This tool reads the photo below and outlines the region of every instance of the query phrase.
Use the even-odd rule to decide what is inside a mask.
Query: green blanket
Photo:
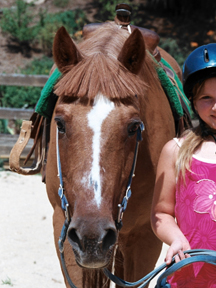
[[[174,117],[177,120],[181,118],[184,114],[178,95],[179,94],[184,102],[186,107],[191,114],[191,110],[189,101],[185,95],[183,91],[182,84],[175,72],[169,64],[163,59],[160,61],[166,66],[172,70],[175,76],[175,81],[177,85],[173,85],[173,84],[161,66],[157,63],[155,59],[153,58],[156,64],[156,68],[161,84],[167,95],[171,106]],[[56,68],[46,83],[42,90],[40,98],[36,106],[35,111],[46,118],[51,118],[56,102],[56,98],[53,94],[53,89],[58,80],[61,76],[61,72]]]
[[[37,113],[47,118],[51,119],[55,106],[56,102],[56,97],[54,97],[53,93],[53,89],[58,80],[61,76],[61,72],[56,68],[49,78],[42,90],[41,93],[39,100],[37,103],[35,110]]]
[[[163,68],[158,64],[156,64],[156,69],[162,86],[167,95],[168,98],[172,109],[173,115],[176,120],[180,119],[184,114],[184,113],[180,100],[178,96],[179,95],[187,108],[189,113],[192,115],[192,111],[190,106],[190,102],[184,93],[183,88],[183,86],[180,80],[174,70],[169,64],[169,63],[162,58],[161,61],[165,66],[172,70],[174,74],[174,78],[176,85],[173,85],[172,81],[170,79],[167,75]]]

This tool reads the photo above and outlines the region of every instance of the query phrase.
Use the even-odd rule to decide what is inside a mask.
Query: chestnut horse
[[[175,128],[173,116],[169,103],[158,78],[155,68],[155,63],[145,47],[145,42],[140,31],[136,29],[130,34],[125,30],[112,23],[107,23],[91,33],[87,38],[77,45],[72,40],[67,32],[63,27],[58,30],[54,40],[53,51],[55,63],[62,75],[55,87],[55,94],[59,96],[52,118],[46,175],[46,182],[48,197],[54,209],[53,221],[55,242],[59,257],[58,241],[65,218],[58,193],[59,183],[57,164],[56,134],[57,134],[62,176],[64,187],[64,193],[69,204],[70,222],[64,247],[65,262],[69,275],[77,287],[109,287],[109,281],[102,272],[102,268],[106,267],[113,268],[116,275],[128,281],[136,281],[153,269],[161,249],[161,243],[153,234],[150,223],[150,212],[156,169],[160,152],[164,144],[175,135]],[[124,214],[123,227],[119,233],[115,221],[118,217],[118,204],[122,202],[128,182],[134,159],[137,131],[143,121],[145,128],[139,148],[136,168],[132,186],[133,193]],[[180,69],[174,59],[164,51],[160,49],[162,55],[180,74]],[[66,279],[65,286],[70,287]]]

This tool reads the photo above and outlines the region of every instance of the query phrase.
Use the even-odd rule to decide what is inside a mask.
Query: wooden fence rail
[[[30,86],[39,87],[43,87],[49,77],[48,75],[32,75],[14,74],[6,74],[0,73],[0,85],[15,86]]]
[[[0,107],[0,119],[5,119],[16,120],[18,119],[29,120],[34,110],[32,109],[28,109],[10,108],[4,108]]]
[[[50,76],[46,75],[34,75],[12,74],[6,74],[0,73],[0,85],[13,86],[26,86],[43,87]],[[8,108],[4,108],[0,107],[0,119],[17,120],[17,119],[28,120],[31,116],[33,112],[33,109],[28,109]],[[0,134],[0,158],[8,158],[11,150],[18,138],[18,135]],[[33,144],[33,140],[31,138],[27,145],[22,154],[25,158]]]
[[[34,110],[32,109],[28,109],[8,108],[0,108],[0,119],[4,119],[17,120],[15,119],[29,120]],[[0,135],[0,158],[6,159],[9,158],[10,152],[17,140],[19,135],[1,134]],[[23,152],[22,155],[24,157],[27,155],[31,148],[33,144],[33,139],[30,139]]]

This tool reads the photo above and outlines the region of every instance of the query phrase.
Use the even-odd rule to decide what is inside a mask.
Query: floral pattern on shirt
[[[179,212],[175,210],[175,211],[178,221],[184,225],[185,225],[189,224],[190,226],[193,221],[193,213],[191,213],[191,209],[193,206],[194,199],[193,198],[191,195],[193,192],[193,183],[189,183],[187,186],[187,189],[188,193],[178,193],[176,196],[176,200],[178,203],[178,210],[182,211],[180,212],[182,213],[177,213]],[[181,191],[181,192],[185,190],[185,186],[183,184],[180,189]]]
[[[208,217],[202,217],[198,223],[197,221],[197,224],[193,231],[190,233],[192,233],[191,237],[192,243],[191,245],[192,249],[196,249],[198,247],[201,249],[205,249],[216,250],[216,243],[215,238],[216,240],[216,235],[215,222],[210,220],[209,222],[207,218]]]
[[[216,163],[209,163],[192,157],[191,170],[186,170],[185,183],[179,176],[176,188],[176,197],[175,214],[177,222],[181,230],[191,245],[191,249],[203,248],[206,249],[216,250],[216,213],[214,207],[214,201],[216,201],[216,180]],[[216,266],[201,262],[197,262],[183,268],[172,275],[168,280],[172,288],[216,288]]]
[[[212,220],[216,222],[216,185],[214,181],[207,179],[202,179],[195,184],[197,184],[195,187],[195,192],[197,196],[195,200],[194,201],[194,211],[198,213],[209,213]]]

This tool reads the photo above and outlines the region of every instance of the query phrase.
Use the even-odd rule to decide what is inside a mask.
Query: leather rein
[[[58,175],[60,182],[58,192],[61,202],[61,207],[65,214],[65,221],[63,225],[59,239],[58,244],[60,255],[62,265],[65,276],[71,288],[77,288],[70,279],[65,262],[64,255],[64,241],[66,240],[67,232],[71,219],[69,209],[69,204],[66,197],[64,193],[64,185],[63,181],[61,165],[59,147],[59,141],[58,136],[59,132],[57,126],[56,131],[56,142],[57,164]],[[118,232],[120,231],[123,225],[122,221],[123,215],[127,207],[128,201],[132,194],[131,189],[132,179],[135,171],[138,152],[139,143],[142,139],[142,131],[144,131],[144,126],[143,122],[141,122],[136,132],[136,143],[134,157],[131,171],[129,177],[125,195],[121,203],[122,204],[118,204],[118,216],[115,222],[116,227]],[[120,279],[112,274],[106,267],[103,271],[108,278],[116,283]],[[123,286],[126,287],[131,287],[129,286]],[[120,280],[123,281],[125,280]]]

